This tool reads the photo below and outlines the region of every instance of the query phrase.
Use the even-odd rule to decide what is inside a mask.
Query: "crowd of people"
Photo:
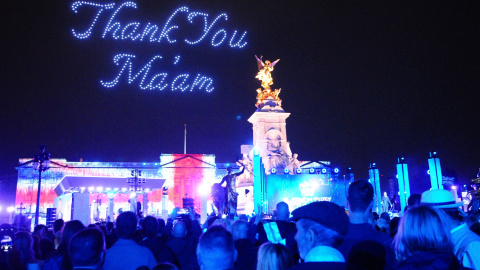
[[[462,204],[455,201],[452,192],[445,190],[430,190],[420,194],[412,195],[402,217],[390,218],[387,212],[377,216],[373,211],[373,187],[367,180],[356,180],[348,188],[347,209],[334,203],[325,201],[311,203],[291,211],[285,202],[278,203],[272,219],[264,220],[262,212],[251,218],[244,215],[231,219],[212,215],[201,225],[193,209],[189,209],[188,214],[178,214],[178,208],[174,210],[167,221],[150,216],[138,219],[136,213],[126,212],[119,215],[115,222],[91,224],[86,227],[78,220],[67,221],[57,220],[51,229],[43,225],[36,226],[33,232],[23,229],[16,231],[6,223],[1,226],[1,234],[12,236],[13,247],[1,253],[0,269],[40,269],[49,270],[90,269],[121,270],[202,269],[268,270],[281,269],[480,269],[480,236],[474,231],[480,226],[478,213],[465,213],[458,207]]]

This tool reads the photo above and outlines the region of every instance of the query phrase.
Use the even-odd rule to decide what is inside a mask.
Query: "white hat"
[[[456,202],[453,195],[450,191],[442,189],[434,189],[423,192],[421,198],[421,204],[428,205],[432,206],[436,208],[457,208],[464,204],[462,203],[464,202]]]

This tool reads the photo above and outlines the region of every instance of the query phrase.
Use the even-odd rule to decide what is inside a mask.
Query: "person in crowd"
[[[109,249],[107,251],[105,259],[104,268],[106,270],[128,270],[135,269],[141,266],[146,266],[152,269],[157,263],[155,258],[151,251],[147,248],[139,245],[134,241],[132,240],[137,226],[137,217],[135,213],[127,211],[129,212],[124,212],[117,217],[116,224],[117,233],[119,238],[117,242]]]
[[[73,268],[74,269],[86,269],[101,270],[105,259],[106,245],[105,246],[104,234],[98,229],[93,228],[89,228],[81,231],[75,234],[71,239],[69,246],[69,254]]]
[[[381,200],[382,209],[382,213],[388,213],[392,204],[387,194],[387,192],[384,192],[384,194]]]
[[[305,262],[297,265],[292,268],[296,270],[305,269],[346,269],[347,265],[343,256],[338,248],[342,243],[345,235],[348,233],[349,225],[348,217],[343,208],[331,202],[323,201],[308,204],[297,209],[292,212],[293,220],[296,220],[297,232],[295,237],[297,244],[300,256]]]
[[[373,186],[366,180],[356,180],[349,186],[347,199],[348,205],[349,221],[350,221],[348,234],[346,235],[343,243],[339,249],[342,253],[349,263],[366,268],[377,268],[381,264],[383,269],[393,269],[396,264],[395,254],[391,246],[392,240],[388,234],[377,231],[369,222],[369,217],[372,213],[373,201]],[[351,254],[352,249],[356,252]]]
[[[196,251],[197,259],[201,270],[220,270],[233,269],[235,261],[237,260],[237,252],[234,245],[232,234],[223,227],[214,225],[209,228],[200,238]]]
[[[8,253],[8,264],[11,269],[18,269],[22,270],[31,269],[41,269],[36,260],[33,248],[33,238],[29,232],[17,232],[14,236],[13,246],[12,250]]]
[[[46,260],[43,266],[43,270],[67,270],[72,268],[70,258],[68,254],[68,245],[73,235],[80,231],[85,229],[85,227],[80,220],[72,220],[67,222],[66,222],[61,232],[61,238],[60,243],[57,250],[52,254],[50,258]]]
[[[166,223],[164,219],[160,218],[157,219],[158,225],[158,229],[157,236],[159,236],[162,240],[163,241],[168,241],[168,237],[165,233]]]
[[[261,245],[258,252],[258,257],[257,270],[285,270],[293,266],[293,256],[291,251],[287,247],[282,244],[276,244],[268,242]]]
[[[381,214],[379,219],[377,221],[377,225],[381,232],[383,232],[389,234],[389,229],[390,217],[388,212],[385,212]]]
[[[158,222],[156,218],[151,216],[148,216],[144,219],[142,229],[144,237],[139,244],[146,247],[150,249],[159,263],[167,262],[172,263],[176,263],[174,257],[172,253],[163,240],[157,235],[158,229]]]
[[[53,229],[55,234],[55,238],[54,242],[55,246],[55,249],[58,249],[59,243],[60,245],[62,229],[63,229],[65,223],[63,219],[56,219],[53,225]]]
[[[389,224],[389,233],[390,237],[394,238],[396,234],[398,229],[398,226],[400,219],[399,217],[393,217]]]
[[[297,231],[295,223],[288,221],[290,214],[289,207],[287,203],[283,202],[278,202],[276,207],[272,221],[265,221],[258,224],[257,230],[259,243],[262,244],[268,241],[274,243],[281,243],[285,245],[294,253],[294,257],[298,260],[299,256],[297,250],[296,242],[294,238]]]
[[[407,201],[407,205],[404,210],[405,213],[409,208],[419,205],[421,202],[421,194],[417,194],[415,193],[410,195]]]
[[[201,232],[201,228],[193,209],[189,206],[188,216],[188,220],[186,216],[182,220],[178,220],[173,226],[171,234],[172,238],[167,241],[167,245],[174,255],[176,261],[178,262],[181,269],[196,269],[198,266],[195,254]],[[175,220],[177,211],[173,210],[166,227],[171,227],[170,224],[173,224],[173,220]],[[187,224],[191,223],[191,228],[189,231]]]
[[[461,269],[460,265],[453,253],[453,245],[450,233],[446,226],[442,221],[442,215],[432,207],[424,205],[410,207],[404,215],[400,222],[397,234],[394,241],[395,250],[400,263],[397,269]]]
[[[469,214],[465,219],[464,221],[470,229],[472,231],[478,235],[480,236],[480,214],[477,213],[473,214],[469,213]]]
[[[454,246],[454,252],[458,260],[466,267],[474,269],[480,269],[480,237],[470,230],[466,223],[462,222],[465,214],[459,207],[463,205],[463,202],[455,202],[454,196],[450,191],[441,189],[433,189],[423,192],[421,198],[421,203],[425,205],[430,205],[440,210],[441,217],[446,223],[450,231]]]
[[[58,219],[54,221],[53,227],[54,233],[61,232],[61,231],[63,228],[65,223],[63,219]]]
[[[118,238],[113,222],[107,222],[106,225],[107,233],[105,238],[106,244],[106,248],[109,249],[118,239]]]
[[[232,234],[234,242],[235,248],[238,254],[237,260],[235,264],[235,270],[256,270],[256,265],[258,249],[253,243],[247,236],[248,232],[248,222],[239,219],[234,221],[232,225]]]

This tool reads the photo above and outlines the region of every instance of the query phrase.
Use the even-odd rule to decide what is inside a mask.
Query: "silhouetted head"
[[[231,233],[221,226],[212,226],[201,236],[197,248],[197,257],[200,268],[204,270],[215,269],[232,269],[237,258],[237,252],[235,248],[233,238]]]
[[[103,233],[98,229],[93,228],[89,228],[81,231],[74,235],[71,240],[69,244],[69,254],[72,266],[75,267],[93,267],[90,269],[101,269],[104,261],[106,249],[105,245],[105,241]]]
[[[349,187],[348,192],[348,196],[347,198],[350,212],[355,212],[362,213],[369,212],[368,209],[371,208],[373,199],[373,186],[366,180],[355,180]]]
[[[124,212],[117,217],[116,223],[117,233],[119,238],[123,239],[127,239],[132,238],[136,230],[137,224],[137,217],[135,213],[129,211],[125,212]]]
[[[275,219],[278,220],[287,220],[289,217],[290,213],[288,204],[282,201],[282,202],[277,203],[275,213],[276,214]]]
[[[276,244],[268,242],[261,245],[258,252],[258,256],[257,269],[266,270],[287,269],[293,266],[293,256],[291,252],[287,247],[282,244]]]
[[[409,209],[404,215],[399,224],[397,233],[394,240],[394,245],[398,259],[403,260],[415,254],[430,251],[438,251],[452,253],[453,255],[453,247],[450,230],[447,227],[442,220],[442,216],[437,210],[430,206],[420,205]]]
[[[172,236],[177,237],[185,237],[187,234],[187,228],[186,224],[182,221],[178,221],[174,224],[172,232]]]
[[[55,233],[62,230],[65,222],[64,221],[63,219],[59,219],[55,220],[55,221],[53,225],[53,229]]]
[[[142,226],[142,231],[145,237],[152,237],[156,235],[158,231],[158,222],[156,218],[151,216],[147,216],[143,221]]]
[[[233,240],[235,241],[241,239],[247,238],[248,228],[248,223],[247,221],[238,219],[239,220],[234,221],[232,225],[232,232]]]

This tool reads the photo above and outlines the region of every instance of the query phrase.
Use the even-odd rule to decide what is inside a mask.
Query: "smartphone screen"
[[[3,237],[5,238],[1,240],[0,246],[0,250],[3,252],[8,252],[12,249],[13,243],[12,239],[8,236],[7,235]]]

